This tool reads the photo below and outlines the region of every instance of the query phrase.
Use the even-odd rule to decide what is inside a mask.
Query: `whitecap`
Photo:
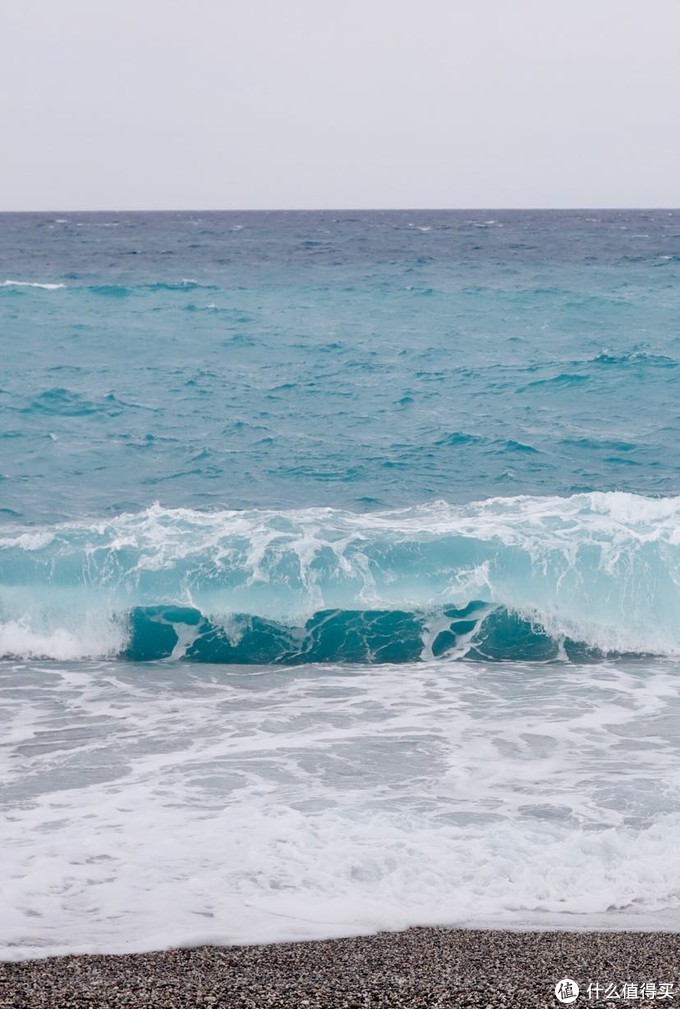
[[[0,283],[0,286],[5,287],[24,287],[37,288],[47,290],[55,290],[65,288],[67,285],[60,283],[42,283],[38,282],[22,281],[7,279]]]

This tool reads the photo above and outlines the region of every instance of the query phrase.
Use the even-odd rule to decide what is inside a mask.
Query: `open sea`
[[[680,211],[535,212],[361,212],[0,214],[0,836],[0,959],[337,936],[417,925],[680,929],[680,218]]]

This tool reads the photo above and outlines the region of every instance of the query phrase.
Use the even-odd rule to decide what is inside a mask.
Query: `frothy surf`
[[[2,958],[94,951],[117,952],[206,943],[237,943],[353,934],[420,924],[676,928],[680,889],[675,839],[680,821],[680,803],[674,733],[676,698],[672,669],[658,665],[545,666],[537,677],[531,667],[442,662],[403,666],[308,666],[285,671],[206,666],[189,671],[172,664],[54,664],[26,669],[0,664],[0,693],[7,716],[4,738],[13,768],[0,796],[13,807],[4,829]]]
[[[0,539],[0,650],[5,656],[175,658],[222,663],[405,662],[434,657],[533,660],[601,658],[608,655],[680,654],[680,498],[653,499],[625,493],[591,493],[564,498],[514,497],[454,506],[442,502],[408,509],[363,514],[329,509],[203,512],[156,507],[104,521],[75,522],[49,527],[4,527]]]

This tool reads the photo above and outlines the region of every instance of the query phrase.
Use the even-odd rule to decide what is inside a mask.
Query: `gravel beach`
[[[145,954],[73,956],[0,964],[0,1006],[15,1009],[79,1009],[85,1007],[190,1009],[302,1007],[309,1009],[434,1009],[438,1007],[559,1007],[554,988],[559,979],[571,979],[580,986],[580,996],[564,1003],[590,1006],[680,1004],[680,934],[656,933],[519,932],[414,928],[406,931],[354,938],[241,947],[180,949]],[[563,989],[567,1000],[574,991]]]

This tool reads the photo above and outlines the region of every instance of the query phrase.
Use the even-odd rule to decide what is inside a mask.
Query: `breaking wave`
[[[114,655],[141,660],[166,658],[223,663],[402,662],[443,657],[491,660],[596,660],[605,656],[680,654],[680,498],[649,498],[623,493],[594,493],[570,496],[497,498],[457,507],[441,502],[402,510],[363,514],[329,509],[203,512],[154,506],[138,514],[45,527],[0,527],[0,656],[70,659]]]
[[[0,287],[11,288],[34,288],[52,291],[65,288],[67,286],[62,283],[44,283],[6,279],[0,283]]]

